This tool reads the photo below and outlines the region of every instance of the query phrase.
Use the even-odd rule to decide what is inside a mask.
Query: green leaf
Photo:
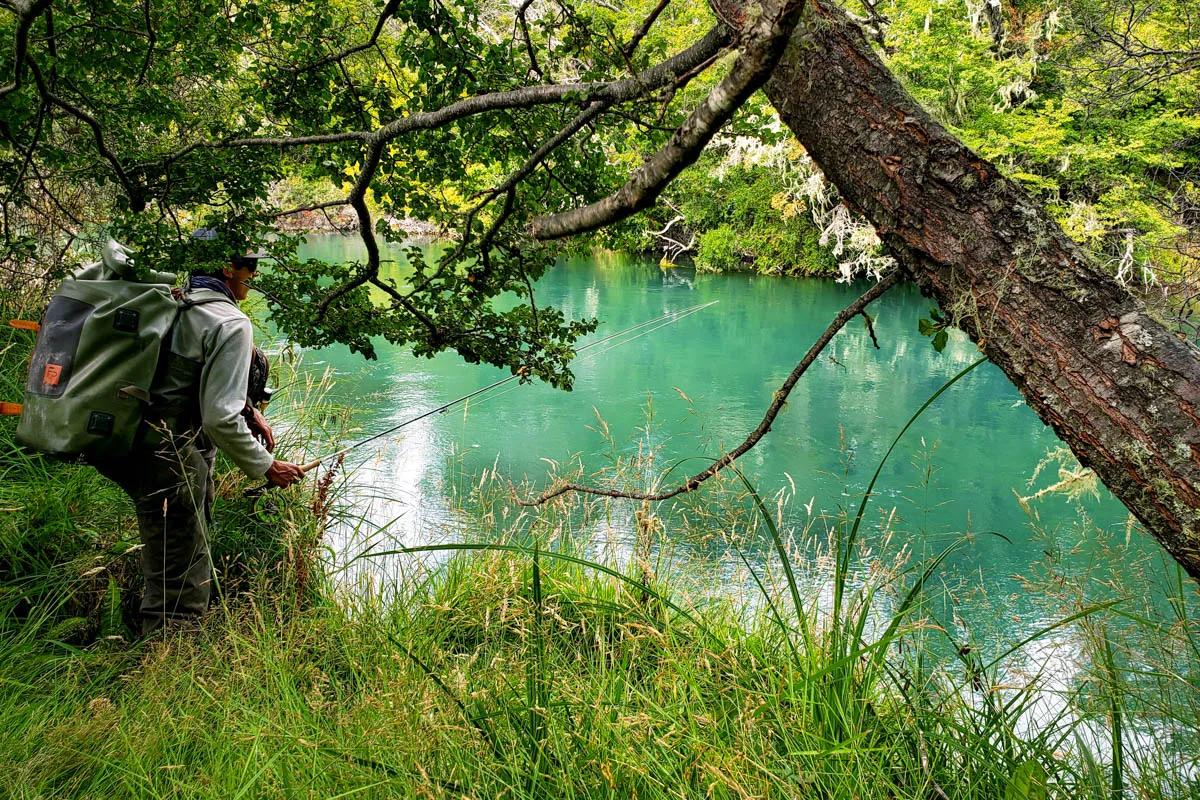
[[[81,640],[88,630],[88,620],[84,617],[68,617],[55,625],[46,635],[47,639],[52,641]]]
[[[1036,760],[1028,759],[1017,767],[1010,778],[1005,791],[1004,800],[1044,800],[1047,796],[1047,777],[1044,769]]]
[[[121,611],[121,596],[120,587],[115,578],[110,575],[108,581],[101,610],[99,635],[103,637],[124,634],[124,628]]]
[[[939,353],[943,351],[948,341],[948,332],[944,329],[940,329],[933,338],[932,343],[935,350]]]
[[[920,335],[925,336],[930,336],[934,334],[936,330],[935,326],[930,320],[922,318],[918,323],[918,327]]]

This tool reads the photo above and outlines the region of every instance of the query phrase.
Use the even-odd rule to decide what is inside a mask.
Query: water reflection
[[[549,463],[580,465],[584,475],[652,446],[659,469],[682,458],[715,455],[737,444],[757,425],[776,388],[823,328],[862,289],[824,281],[670,271],[610,254],[568,261],[549,271],[537,285],[540,303],[557,305],[570,317],[600,317],[596,338],[677,309],[717,299],[719,305],[596,357],[578,359],[574,392],[565,393],[540,385],[514,387],[406,427],[399,437],[354,453],[356,509],[364,519],[336,530],[333,547],[353,555],[385,523],[396,542],[411,545],[452,537],[460,523],[447,496],[493,466],[504,477],[545,485]],[[945,395],[914,425],[880,476],[875,505],[895,515],[897,530],[916,558],[926,558],[966,534],[973,538],[944,568],[947,584],[979,586],[985,574],[990,596],[976,605],[990,624],[1032,616],[1034,605],[1018,579],[1053,553],[1093,550],[1077,537],[1077,510],[1053,495],[1038,502],[1038,530],[1016,501],[1043,454],[1057,443],[998,369],[985,364]],[[798,528],[809,515],[838,515],[854,504],[896,432],[945,381],[979,356],[974,345],[956,333],[940,355],[916,329],[932,303],[902,286],[871,307],[878,350],[863,320],[851,321],[795,389],[769,436],[743,459],[742,467],[765,497],[784,489],[793,498],[786,522]],[[354,407],[364,437],[493,382],[505,374],[489,367],[464,365],[454,354],[421,360],[380,341],[378,362],[368,363],[337,347],[319,353],[339,373],[335,396]],[[1090,523],[1124,536],[1125,511],[1105,494],[1083,504]],[[338,260],[360,257],[356,240],[314,236],[303,255]],[[627,539],[630,524],[608,521],[599,535]],[[1157,545],[1135,534],[1129,550],[1142,556],[1156,551]],[[402,262],[403,252],[394,248],[389,256]]]

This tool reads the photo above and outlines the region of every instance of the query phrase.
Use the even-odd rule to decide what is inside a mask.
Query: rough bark
[[[870,47],[860,30],[829,0],[810,0],[803,19],[765,91],[782,117],[850,206],[872,220],[884,242],[914,279],[925,288],[1015,384],[1034,410],[1196,579],[1200,573],[1200,353],[1146,313],[1145,307],[1093,264],[1025,192],[948,133],[909,97]]]

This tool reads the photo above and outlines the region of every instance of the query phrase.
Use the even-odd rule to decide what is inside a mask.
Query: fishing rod
[[[662,328],[672,324],[685,316],[698,312],[710,304],[705,304],[676,312],[680,316],[661,322],[662,317],[656,318],[642,325],[659,323],[624,340],[616,342],[600,350],[595,351],[580,359],[575,363],[582,364],[593,361],[612,350],[655,332]],[[520,385],[514,385],[502,391],[491,394],[475,403],[476,407],[484,403],[496,400],[517,389]],[[604,339],[588,345],[588,348],[599,345],[605,343]],[[623,334],[617,333],[607,339],[613,338]],[[627,329],[622,333],[628,333],[631,329]],[[581,351],[587,348],[580,348]]]
[[[421,420],[446,411],[463,402],[518,379],[524,375],[514,374],[501,379],[395,425],[336,451],[321,456],[300,466],[302,472],[307,473],[325,461],[341,457],[358,448],[385,437]],[[703,310],[719,302],[715,300],[667,313],[621,330],[578,348],[577,353],[583,352],[644,328],[650,328],[601,352],[605,352]],[[268,480],[265,484],[245,490],[245,496],[258,496],[273,486]]]

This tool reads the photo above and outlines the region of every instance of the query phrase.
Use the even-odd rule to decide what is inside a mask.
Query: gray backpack
[[[102,261],[85,266],[66,279],[51,300],[42,319],[32,357],[17,434],[20,444],[57,457],[105,460],[129,454],[141,421],[150,407],[151,389],[159,369],[160,357],[181,310],[187,306],[172,293],[175,273],[151,272],[139,280],[134,272],[128,249],[110,240],[104,249]]]

